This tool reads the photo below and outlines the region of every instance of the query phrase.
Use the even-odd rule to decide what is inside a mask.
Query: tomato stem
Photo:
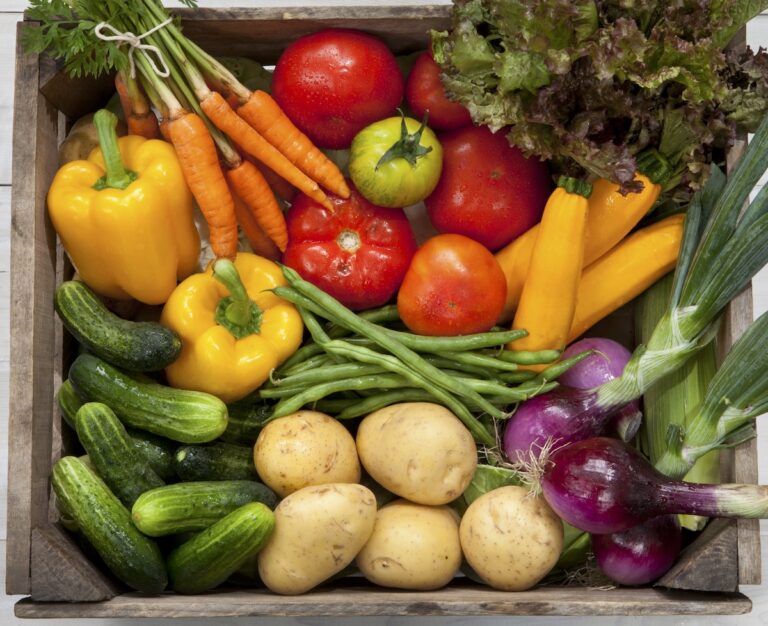
[[[418,158],[423,156],[432,151],[432,147],[422,146],[420,141],[428,119],[428,111],[425,112],[422,122],[418,130],[412,134],[408,133],[405,114],[402,110],[398,109],[401,116],[401,136],[382,156],[379,160],[375,168],[376,172],[384,164],[397,158],[403,158],[409,162],[412,167],[415,167]]]

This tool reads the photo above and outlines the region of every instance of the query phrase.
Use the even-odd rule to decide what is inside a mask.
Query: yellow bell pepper
[[[173,147],[162,140],[148,140],[138,136],[117,137],[115,130],[117,119],[111,112],[102,109],[94,117],[102,147],[93,150],[87,160],[73,161],[59,168],[48,193],[48,209],[53,224],[82,280],[100,295],[117,299],[133,298],[147,304],[163,304],[176,286],[178,281],[196,270],[200,252],[200,239],[193,220],[193,199],[185,181]]]
[[[274,262],[253,254],[240,252],[233,263],[226,259],[219,259],[204,272],[190,276],[173,291],[163,310],[160,322],[175,331],[182,339],[181,355],[165,370],[171,386],[211,393],[228,403],[243,398],[261,385],[268,377],[270,372],[296,351],[302,341],[303,325],[300,315],[293,305],[275,295],[269,290],[287,284],[280,269]]]

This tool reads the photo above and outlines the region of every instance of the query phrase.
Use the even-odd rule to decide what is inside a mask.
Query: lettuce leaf
[[[618,183],[626,194],[637,189],[634,177],[637,155],[647,149],[657,149],[672,165],[672,175],[665,188],[680,201],[702,185],[709,171],[708,165],[732,143],[737,132],[753,129],[768,110],[768,56],[763,52],[723,50],[725,46],[746,21],[768,7],[768,0],[678,0],[671,2],[647,0],[454,0],[452,30],[433,34],[433,46],[448,96],[466,105],[476,123],[488,125],[494,131],[504,129],[510,141],[527,154],[550,160],[556,173],[601,176]]]

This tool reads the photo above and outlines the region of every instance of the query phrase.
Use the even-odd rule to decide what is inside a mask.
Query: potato
[[[372,535],[356,558],[356,565],[368,580],[380,586],[416,590],[433,590],[444,586],[451,581],[461,564],[462,556],[459,538],[459,519],[457,514],[447,506],[430,506],[412,503],[402,499],[389,503],[378,511]]]
[[[279,495],[284,497],[306,486],[333,483],[356,483],[360,481],[361,470],[354,439],[342,424],[328,415],[314,411],[297,411],[299,412],[272,421],[260,432],[254,447],[254,461],[257,472],[263,481]]]
[[[462,550],[468,563],[487,584],[496,589],[511,591],[521,591],[531,588],[547,574],[557,562],[563,546],[563,524],[543,498],[534,496],[525,488],[517,486],[505,486],[486,493],[473,502],[465,512],[460,524],[460,538]]]
[[[304,487],[286,497],[275,509],[275,529],[268,543],[258,555],[258,568],[260,577],[269,590],[280,594],[291,595],[304,593],[339,572],[352,562],[372,533],[376,516],[376,501],[372,492],[361,484],[337,484]]]
[[[395,404],[372,413],[363,419],[359,426],[356,441],[360,461],[374,480],[393,493],[412,502],[430,505],[446,504],[460,496],[471,481],[477,464],[477,453],[472,435],[456,416],[446,408],[433,403],[415,402]]]

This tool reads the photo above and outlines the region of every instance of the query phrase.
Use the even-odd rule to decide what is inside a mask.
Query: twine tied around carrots
[[[139,36],[129,31],[121,32],[105,21],[100,23],[93,29],[96,37],[104,41],[110,41],[129,44],[128,58],[131,78],[136,78],[136,70],[133,55],[134,51],[138,49],[144,52],[148,61],[157,75],[165,78],[170,75],[170,71],[162,53],[158,47],[150,44],[142,43],[142,39],[157,31],[173,21],[170,17]],[[112,32],[111,36],[102,32],[107,29]]]

